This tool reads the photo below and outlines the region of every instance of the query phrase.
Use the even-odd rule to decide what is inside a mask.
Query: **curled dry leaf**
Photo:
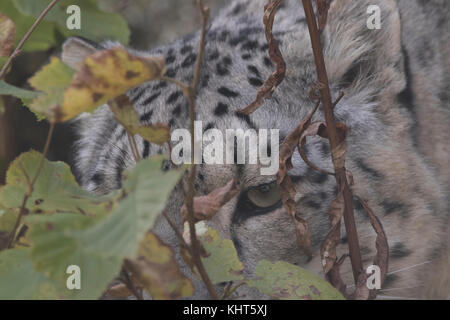
[[[326,127],[325,123],[321,122],[315,122],[310,125],[303,133],[300,138],[300,142],[298,146],[298,150],[300,155],[306,164],[313,169],[321,173],[323,173],[334,176],[334,173],[324,170],[318,167],[311,162],[309,160],[303,148],[302,148],[306,143],[306,138],[309,136],[318,136],[316,135],[323,137],[325,133],[326,129]]]
[[[280,149],[280,153],[279,170],[277,176],[277,182],[280,187],[281,198],[286,211],[291,215],[295,224],[296,228],[297,241],[300,248],[302,248],[308,256],[311,256],[310,249],[310,235],[308,226],[305,220],[297,215],[295,199],[296,192],[288,173],[293,167],[291,160],[294,152],[298,145],[300,138],[306,129],[310,126],[312,117],[318,109],[320,102],[317,102],[315,106],[311,112],[297,127],[284,141]]]
[[[368,287],[367,286],[367,282],[368,276],[365,272],[361,272],[358,278],[356,285],[356,289],[354,293],[349,297],[354,300],[368,300],[370,297],[370,291]]]
[[[327,21],[329,8],[330,8],[331,0],[316,0],[317,11],[318,27],[321,33],[324,29],[326,25]]]
[[[239,192],[239,186],[237,185],[237,181],[234,179],[228,182],[224,187],[216,189],[207,195],[194,198],[194,215],[196,222],[204,220],[209,220],[228,202]],[[186,222],[188,213],[186,204],[184,204],[181,210],[184,222],[185,220]]]
[[[128,297],[132,296],[133,294],[124,283],[120,283],[110,287],[107,292],[107,295],[114,298],[125,299]]]
[[[256,111],[263,103],[265,99],[271,98],[275,90],[281,83],[284,80],[286,72],[286,64],[284,60],[278,44],[272,32],[275,16],[280,5],[283,0],[269,0],[264,9],[265,11],[263,20],[265,29],[266,38],[268,42],[270,59],[275,63],[276,67],[275,71],[258,90],[257,96],[254,102],[239,112],[245,115],[249,115]]]
[[[65,91],[63,100],[61,105],[53,108],[54,118],[54,122],[63,122],[69,120],[83,112],[90,111],[127,91],[132,88],[147,81],[160,78],[165,73],[165,61],[163,57],[140,57],[133,55],[121,47],[116,47],[111,49],[97,52],[87,57],[73,78],[69,86]]]
[[[16,29],[14,22],[7,16],[0,12],[0,57],[6,57],[10,56],[13,51],[14,47],[14,40]]]
[[[320,252],[321,256],[322,264],[325,275],[329,273],[335,265],[337,256],[336,253],[336,248],[340,242],[341,234],[341,223],[345,208],[345,203],[342,189],[335,200],[331,204],[328,212],[331,223],[331,228],[324,240],[322,244]]]
[[[140,135],[143,139],[156,144],[161,145],[170,140],[170,128],[166,125],[159,123],[152,125],[142,125],[140,122],[139,117],[134,107],[128,97],[124,95],[122,95],[108,103],[108,104],[116,119],[126,130],[129,133],[133,135]]]
[[[358,196],[356,197],[363,207],[368,215],[372,226],[375,231],[377,235],[376,240],[376,254],[373,261],[373,265],[380,267],[381,279],[381,284],[383,284],[385,280],[388,269],[389,257],[389,247],[386,234],[383,227],[381,222],[369,206],[363,199]],[[376,290],[371,290],[369,297],[371,299],[375,299],[377,294]]]
[[[293,168],[291,160],[294,152],[298,145],[301,137],[304,132],[311,124],[311,120],[313,116],[317,110],[319,106],[319,101],[315,106],[311,112],[286,138],[280,148],[280,152],[279,156],[280,160],[279,162],[278,181],[279,186],[288,176],[287,172]]]
[[[338,138],[340,142],[338,146],[331,150],[335,172],[339,169],[345,169],[345,164],[347,148],[347,144],[346,139],[348,135],[349,130],[347,126],[343,123],[338,123],[337,122],[336,127],[338,134]],[[327,136],[325,137],[328,137],[328,133]]]
[[[141,243],[138,252],[138,259],[130,259],[126,260],[126,266],[132,273],[135,278],[143,287],[147,289],[154,299],[177,299],[185,297],[191,297],[194,293],[194,287],[190,279],[185,276],[180,270],[173,249],[165,244],[153,233],[147,233],[144,239]]]
[[[347,254],[341,257],[334,265],[330,271],[325,275],[326,280],[330,282],[333,286],[335,288],[346,298],[348,299],[349,297],[347,293],[347,287],[340,275],[340,269],[345,260],[349,255]]]

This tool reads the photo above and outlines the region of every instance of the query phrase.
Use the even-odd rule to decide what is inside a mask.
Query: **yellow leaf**
[[[152,125],[142,125],[139,120],[139,116],[127,96],[123,95],[110,102],[110,109],[114,114],[117,121],[130,133],[139,135],[146,140],[152,143],[161,145],[170,140],[170,128],[166,125],[159,123]]]
[[[83,112],[90,111],[114,98],[123,94],[130,89],[147,81],[157,79],[163,75],[165,71],[165,63],[163,57],[138,57],[133,55],[121,47],[116,47],[110,50],[100,51],[87,57],[64,94],[64,98],[61,106],[55,110],[55,122],[63,122],[69,120]]]
[[[185,276],[180,270],[173,249],[164,244],[154,233],[147,233],[144,239],[141,243],[138,252],[139,258],[135,260],[127,260],[127,267],[132,271],[133,275],[150,293],[153,299],[178,299],[184,297],[188,297],[194,295],[194,287],[190,279]]]

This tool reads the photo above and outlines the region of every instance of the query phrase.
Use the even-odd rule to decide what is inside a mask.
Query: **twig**
[[[320,90],[326,123],[328,130],[329,140],[332,152],[332,156],[338,189],[343,191],[344,201],[345,201],[344,220],[348,238],[349,251],[355,282],[357,282],[359,276],[363,269],[361,255],[353,209],[352,195],[349,186],[346,175],[346,170],[342,161],[336,151],[341,147],[342,142],[339,136],[336,125],[333,110],[333,106],[327,73],[323,54],[323,50],[319,32],[311,0],[302,0],[312,44]]]
[[[236,286],[232,287],[232,282],[229,282],[227,286],[224,291],[224,294],[222,295],[221,300],[225,300],[233,295],[234,291],[235,293],[237,289],[244,285],[246,285],[246,283],[245,281],[237,284]]]
[[[137,299],[138,300],[144,300],[142,295],[142,291],[138,289],[137,289],[129,275],[129,273],[128,269],[124,266],[122,270],[122,274],[123,276],[122,278],[123,282],[127,287],[133,294]]]
[[[138,150],[136,141],[134,135],[133,135],[127,131],[127,136],[129,141],[130,147],[132,151],[133,156],[137,164],[141,159],[141,158]]]
[[[190,235],[192,250],[192,258],[205,285],[212,299],[216,300],[220,299],[206,271],[202,262],[200,252],[200,244],[196,234],[193,202],[195,194],[196,165],[193,165],[190,171],[188,182],[188,189],[185,201],[188,212],[187,216],[188,220]],[[191,142],[191,146],[194,147],[195,141],[194,131],[195,125],[195,99],[200,77],[201,68],[205,46],[207,22],[208,22],[210,12],[209,9],[204,6],[202,0],[197,0],[197,4],[201,12],[202,18],[202,26],[199,50],[196,61],[193,81],[187,90],[188,96],[190,122]],[[192,153],[192,163],[194,163],[194,153]]]
[[[22,204],[20,208],[19,215],[17,219],[14,227],[10,235],[8,243],[8,249],[12,248],[14,244],[18,227],[19,227],[22,219],[28,212],[26,208],[27,203],[31,195],[32,195],[34,186],[41,172],[45,162],[46,157],[48,153],[50,145],[54,130],[55,124],[51,123],[41,160],[39,166],[33,179],[29,184],[23,200]]]
[[[181,88],[184,94],[187,96],[189,95],[189,86],[187,86],[183,83],[180,81],[176,79],[165,76],[162,76],[161,79],[161,81],[166,81],[174,84]]]
[[[339,94],[339,95],[335,102],[333,103],[332,108],[334,110],[336,106],[342,99],[345,95],[344,92],[341,91]]]
[[[192,255],[191,249],[189,245],[186,242],[183,236],[183,235],[177,227],[176,223],[167,215],[166,211],[163,211],[162,214],[169,224],[170,226],[174,231],[180,243],[180,246],[188,250],[191,255]]]
[[[10,56],[6,63],[3,67],[0,72],[0,79],[3,79],[5,75],[7,70],[12,62],[21,52],[22,47],[40,23],[48,13],[59,0],[53,0],[41,14],[36,20],[29,30],[28,31],[24,36],[16,48]]]

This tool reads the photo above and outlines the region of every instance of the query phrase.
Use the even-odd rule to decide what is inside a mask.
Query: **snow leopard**
[[[349,129],[346,167],[354,176],[353,192],[366,200],[383,223],[389,245],[389,271],[378,298],[395,299],[450,299],[448,204],[450,177],[450,129],[449,77],[450,71],[449,17],[450,3],[445,0],[333,0],[330,6],[327,23],[321,38],[332,95],[335,100],[341,91],[346,94],[335,108],[336,121],[345,123]],[[238,112],[254,100],[258,89],[276,68],[269,56],[263,22],[265,0],[233,0],[209,23],[196,100],[196,119],[203,122],[203,129],[279,129],[281,143],[310,112],[315,104],[307,96],[317,82],[316,71],[308,29],[301,1],[284,0],[277,13],[273,31],[287,66],[285,79],[260,108],[249,116]],[[259,260],[285,261],[323,276],[319,249],[330,227],[328,209],[337,192],[335,179],[306,165],[296,151],[292,157],[293,168],[289,173],[296,190],[296,210],[310,227],[312,257],[306,256],[297,244],[293,222],[282,206],[275,175],[260,175],[260,164],[198,165],[195,187],[197,197],[207,194],[234,178],[239,182],[240,190],[208,223],[224,237],[233,241],[240,259],[245,264],[244,275],[250,278]],[[82,116],[75,123],[79,138],[76,144],[76,175],[83,187],[94,194],[105,194],[121,187],[122,173],[136,164],[124,128],[117,123],[106,105],[91,114]],[[172,130],[189,127],[188,101],[179,87],[170,82],[157,80],[142,84],[127,93],[143,124],[166,123]],[[197,31],[167,45],[145,51],[128,50],[133,54],[145,57],[163,55],[166,61],[166,76],[187,83],[192,82],[201,33]],[[89,53],[121,45],[108,41],[99,44],[80,38],[70,38],[63,45],[62,60],[74,68]],[[375,233],[361,204],[354,200],[355,215],[364,266],[370,265],[375,254]],[[321,169],[333,171],[328,141],[313,136],[304,147],[308,159]],[[171,194],[164,211],[181,227],[180,209],[184,203],[183,187],[180,183]],[[169,153],[167,146],[153,145],[136,135],[138,150],[143,158]],[[166,242],[178,250],[178,239],[165,220],[161,217],[153,230]],[[194,277],[180,258],[183,272],[193,279],[196,289],[193,299],[209,298],[208,293],[201,281]],[[235,296],[244,299],[263,299],[268,297],[249,287],[241,286]],[[368,28],[369,6],[379,6],[380,28]],[[352,271],[348,260],[341,269],[344,280],[351,287]],[[348,253],[347,238],[343,229],[339,255]],[[323,121],[323,114],[320,108],[312,121]],[[172,164],[168,160],[163,170],[169,170]],[[219,284],[217,290],[223,290],[225,284]]]

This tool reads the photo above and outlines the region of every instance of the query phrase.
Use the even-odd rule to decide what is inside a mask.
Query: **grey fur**
[[[342,88],[346,94],[336,110],[337,118],[351,127],[347,164],[356,181],[355,192],[368,201],[383,222],[393,248],[390,269],[395,270],[430,262],[397,275],[389,285],[391,296],[449,298],[450,285],[441,289],[434,288],[443,284],[435,278],[446,274],[447,265],[438,259],[448,259],[447,236],[449,168],[449,143],[450,105],[444,94],[449,86],[448,73],[450,64],[443,52],[449,52],[446,39],[449,10],[448,1],[392,0],[334,0],[330,10],[328,25],[323,34],[326,61],[334,98]],[[277,15],[274,30],[288,67],[286,78],[270,100],[248,118],[237,117],[234,112],[246,106],[256,97],[257,86],[274,70],[269,61],[262,24],[264,0],[235,0],[214,19],[209,30],[202,78],[197,100],[197,119],[220,129],[247,128],[280,128],[280,136],[285,137],[314,106],[306,97],[316,78],[309,37],[299,0],[287,0]],[[285,260],[321,274],[318,249],[329,227],[327,209],[335,195],[335,180],[314,173],[295,153],[293,160],[294,169],[289,173],[296,177],[298,211],[308,220],[312,233],[314,257],[310,262],[296,246],[292,222],[282,208],[241,221],[232,217],[239,215],[239,196],[229,202],[210,223],[224,236],[234,241],[246,266],[245,273],[250,275],[259,259]],[[78,142],[77,168],[82,185],[92,192],[103,194],[119,187],[122,170],[134,165],[127,139],[107,108],[103,106],[92,115],[85,116],[78,122],[80,138]],[[150,82],[130,91],[129,95],[142,119],[148,123],[170,123],[172,129],[187,127],[187,103],[173,84]],[[259,175],[259,166],[213,166],[201,165],[200,193],[206,194],[235,177],[239,178],[242,190],[273,181],[275,177]],[[193,63],[199,40],[198,33],[147,53],[135,52],[142,55],[163,54],[167,57],[169,75],[184,82],[192,80]],[[357,222],[366,265],[374,254],[374,234],[363,211],[357,206]],[[309,159],[321,168],[332,170],[329,152],[321,139],[313,138],[308,141]],[[382,30],[370,30],[366,27],[367,7],[374,4],[380,5],[382,16]],[[173,193],[166,210],[178,223],[183,194],[179,186]],[[177,247],[176,237],[161,218],[154,230],[167,242]],[[138,137],[139,150],[147,157],[167,150],[147,145]],[[262,298],[256,291],[243,287],[237,293],[245,298]],[[196,299],[208,296],[200,283],[196,282]],[[347,282],[352,281],[348,263],[343,269]],[[318,113],[314,120],[322,119],[322,114]],[[105,43],[105,48],[119,44]],[[221,102],[220,112],[214,112]],[[344,244],[339,252],[346,252]],[[441,254],[432,256],[437,250]]]

